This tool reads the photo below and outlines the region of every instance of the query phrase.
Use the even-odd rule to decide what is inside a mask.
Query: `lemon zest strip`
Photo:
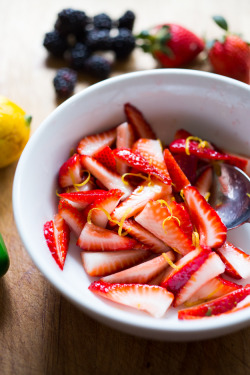
[[[192,244],[196,247],[200,246],[199,245],[199,235],[197,231],[194,231],[192,234]]]
[[[247,193],[247,195],[250,199],[250,193]]]
[[[164,220],[162,224],[164,231],[165,231],[164,225],[167,220],[174,219],[178,222],[178,223],[180,227],[181,223],[178,217],[174,216],[172,212],[172,209],[166,201],[162,199],[160,199],[155,202],[159,202],[162,205],[166,205],[170,213],[170,214],[171,215],[164,219]]]
[[[189,144],[191,140],[199,142],[198,148],[203,147],[201,148],[209,147],[209,143],[206,141],[205,141],[198,137],[192,136],[190,136],[186,138],[185,147],[185,151],[187,155],[190,155],[189,146]]]
[[[211,192],[207,192],[204,196],[205,200],[208,202],[209,199],[211,194],[209,193]]]
[[[179,267],[175,265],[172,261],[166,254],[167,253],[162,253],[162,255],[167,263],[173,268],[176,269],[180,268]]]
[[[78,187],[81,187],[87,184],[89,181],[91,177],[91,175],[89,171],[87,170],[82,171],[88,173],[88,177],[81,183],[76,184],[75,182],[73,185],[77,191],[79,191]]]

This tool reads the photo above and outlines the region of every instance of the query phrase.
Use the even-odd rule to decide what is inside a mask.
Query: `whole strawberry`
[[[156,27],[149,31],[142,31],[137,37],[138,44],[144,51],[152,54],[155,59],[159,62],[162,67],[171,68],[176,68],[191,63],[204,48],[204,41],[198,37],[193,33],[180,25],[172,24],[164,24]]]
[[[226,21],[223,17],[219,16],[212,17],[219,27],[226,31],[226,32],[222,40],[215,40],[208,54],[209,59],[215,73],[219,74],[239,80],[248,84],[250,83],[249,70],[250,72],[250,51],[248,43],[243,40],[242,38],[237,35],[229,33],[228,29],[228,25]]]

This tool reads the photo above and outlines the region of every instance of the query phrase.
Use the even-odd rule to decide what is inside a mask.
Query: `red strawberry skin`
[[[176,68],[188,64],[193,61],[198,54],[204,49],[204,44],[203,40],[198,37],[192,32],[181,26],[176,24],[168,24],[159,26],[155,29],[157,34],[161,28],[162,30],[162,26],[166,26],[169,28],[170,40],[166,42],[166,46],[171,50],[168,55],[164,51],[158,50],[153,51],[153,55],[162,66],[168,68]]]
[[[249,75],[250,63],[250,50],[248,44],[244,41],[238,36],[234,35],[228,35],[223,43],[218,41],[216,41],[212,47],[209,52],[209,59],[213,67],[215,73],[230,77],[239,80],[248,84],[250,83]]]
[[[82,169],[80,157],[78,154],[75,154],[69,158],[61,167],[59,171],[58,182],[60,187],[64,188],[65,187],[79,183],[82,181],[81,172]]]
[[[102,149],[96,154],[94,156],[96,159],[106,167],[112,171],[116,172],[116,162],[112,151],[110,147],[108,146],[107,146]]]
[[[135,133],[138,137],[139,138],[143,138],[156,139],[156,136],[151,126],[147,121],[144,116],[139,110],[139,109],[127,102],[124,106],[124,110],[128,123],[132,125]]]

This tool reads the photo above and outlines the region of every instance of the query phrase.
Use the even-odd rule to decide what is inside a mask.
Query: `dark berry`
[[[86,37],[85,42],[87,46],[91,51],[95,51],[99,50],[103,51],[110,50],[111,46],[111,40],[109,30],[100,30],[94,29],[89,31]]]
[[[84,36],[85,28],[88,22],[88,18],[84,11],[76,10],[69,8],[66,9],[63,9],[58,15],[58,17],[55,24],[55,29],[57,29],[58,30],[60,34],[64,35],[73,34],[78,37]]]
[[[58,95],[58,96],[67,97],[71,95],[73,93],[77,79],[77,75],[75,71],[71,69],[67,68],[62,68],[58,70],[53,82],[55,89],[55,90]]]
[[[135,13],[130,10],[129,10],[125,12],[123,16],[121,16],[118,20],[118,28],[125,28],[130,30],[131,32],[133,29],[135,18]]]
[[[61,37],[61,36],[56,30],[51,32],[46,33],[44,39],[43,44],[46,49],[52,54],[57,57],[62,57],[67,48],[67,43],[65,39]]]
[[[125,29],[119,29],[119,31],[118,35],[113,38],[112,43],[112,49],[115,53],[117,59],[123,59],[128,57],[134,49],[135,47],[135,38],[131,32],[130,30],[123,28]]]
[[[70,64],[74,69],[79,70],[84,68],[85,61],[89,56],[90,54],[88,48],[84,44],[79,42],[70,50],[69,59]]]
[[[94,15],[93,22],[94,28],[99,29],[106,29],[110,30],[112,27],[112,21],[110,17],[106,14],[104,13],[102,13],[95,16]]]
[[[111,66],[108,60],[107,61],[104,57],[97,55],[92,55],[86,60],[85,65],[86,72],[91,75],[100,80],[108,78],[110,74],[111,70]]]

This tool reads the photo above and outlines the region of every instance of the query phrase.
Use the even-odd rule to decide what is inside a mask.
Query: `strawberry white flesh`
[[[82,211],[80,211],[65,201],[60,201],[59,204],[58,208],[58,212],[68,225],[72,231],[73,231],[77,238],[79,237],[82,230],[86,222],[86,219]]]
[[[213,248],[217,248],[223,245],[226,240],[227,233],[227,229],[214,209],[209,205],[205,199],[194,186],[187,186],[183,191],[186,203],[191,217],[191,219],[199,234],[200,240],[200,245],[207,246]]]
[[[239,276],[244,279],[246,279],[250,277],[250,256],[240,249],[235,246],[231,243],[227,241],[226,241],[223,246],[216,250],[218,254],[222,256],[222,259],[225,259]]]
[[[99,276],[99,277],[108,275],[126,268],[131,267],[146,259],[150,256],[150,253],[144,250],[123,250],[125,251],[109,252],[81,252],[81,255],[83,266],[88,275],[93,276]]]
[[[222,278],[221,276],[217,276],[206,283],[199,289],[197,290],[189,300],[185,304],[187,307],[202,303],[210,300],[218,298],[237,289],[241,287],[242,286]]]
[[[151,126],[147,121],[141,112],[134,106],[129,103],[124,104],[124,109],[127,120],[127,122],[131,124],[133,127],[139,138],[143,138],[156,139],[156,136]]]
[[[81,210],[85,208],[99,198],[106,196],[107,196],[108,192],[106,190],[97,189],[93,190],[92,190],[73,192],[59,194],[59,197],[72,205],[72,206],[77,208],[77,209]]]
[[[225,267],[223,263],[217,254],[213,252],[211,252],[208,257],[204,262],[198,269],[196,272],[194,272],[190,278],[184,286],[180,290],[175,297],[174,306],[178,306],[189,300],[190,297],[200,288],[206,283],[213,278],[223,273],[225,269]]]
[[[136,283],[143,284],[147,283],[151,280],[158,275],[169,266],[169,265],[164,256],[160,255],[152,259],[127,269],[110,275],[103,278],[102,277],[102,281],[109,283]],[[172,261],[174,261],[175,257],[173,252],[171,251],[165,254]]]
[[[77,152],[82,155],[87,155],[92,156],[106,146],[110,146],[111,144],[115,142],[116,136],[116,129],[111,129],[111,130],[101,133],[84,137],[79,143],[77,148]]]
[[[58,183],[61,188],[64,188],[72,185],[81,183],[82,181],[82,167],[80,157],[78,154],[75,154],[72,156],[60,167],[59,172],[58,179]]]
[[[161,205],[161,203],[156,201],[149,201],[141,213],[136,216],[135,219],[138,223],[152,233],[167,245],[181,253],[182,255],[186,254],[190,251],[195,250],[191,240],[188,238],[180,227],[178,222],[176,219],[172,218],[168,220],[164,220],[171,216],[169,211],[167,207]]]
[[[149,200],[154,199],[159,199],[166,195],[171,194],[171,185],[167,185],[156,180],[157,179],[153,179],[149,185],[148,181],[143,182],[140,186],[138,186],[128,198],[119,204],[112,214],[112,218],[119,221],[123,218],[125,213],[127,212],[126,218],[129,218],[135,215],[143,209]]]
[[[195,186],[203,197],[205,197],[208,192],[209,194],[212,185],[213,175],[212,167],[208,166],[210,167],[205,168],[198,177],[195,183]]]
[[[135,137],[134,132],[132,125],[126,122],[123,123],[117,127],[117,131],[116,148],[132,148],[132,146],[134,142]],[[129,168],[127,164],[120,160],[117,160],[116,163],[117,172],[121,175],[122,175],[128,172]]]
[[[77,242],[77,245],[81,248],[86,251],[98,251],[96,252],[105,251],[113,251],[145,248],[146,247],[135,240],[126,236],[120,236],[116,233],[110,230],[101,228],[91,223],[86,223],[83,229]]]
[[[170,306],[173,300],[173,295],[163,288],[162,287],[142,284],[113,284],[105,283],[100,281],[96,281],[89,286],[89,290],[97,294],[102,297],[106,298],[112,301],[147,312],[156,318],[161,318],[166,312]]]
[[[128,231],[129,235],[148,246],[152,252],[158,253],[162,253],[170,250],[170,248],[150,232],[143,227],[133,219],[128,219],[124,221],[123,226],[124,230]]]
[[[123,201],[126,197],[127,197],[132,193],[133,189],[131,186],[127,185],[124,184],[121,178],[121,176],[116,173],[109,170],[92,157],[90,156],[83,155],[81,159],[81,161],[84,167],[93,175],[108,189],[120,189],[124,194],[122,198]]]

